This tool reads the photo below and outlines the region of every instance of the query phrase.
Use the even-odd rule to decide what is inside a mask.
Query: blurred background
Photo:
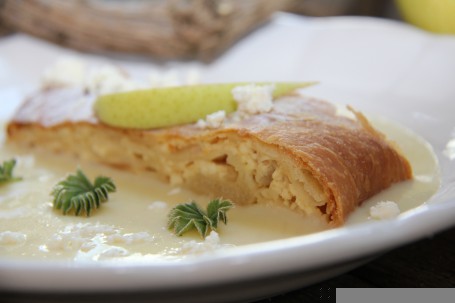
[[[381,17],[408,21],[430,31],[445,33],[455,32],[455,0],[256,0],[131,0],[127,1],[115,0],[75,0],[71,1],[53,0],[2,0],[0,4],[0,35],[7,35],[14,32],[23,32],[74,49],[91,52],[115,52],[146,55],[160,60],[179,59],[196,59],[206,62],[210,62],[222,54],[234,44],[265,23],[278,10],[306,16],[325,16],[358,15]]]

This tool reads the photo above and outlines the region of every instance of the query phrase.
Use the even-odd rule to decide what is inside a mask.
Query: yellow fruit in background
[[[396,0],[397,5],[403,16],[404,20],[423,29],[438,33],[455,34],[455,0]]]
[[[99,96],[94,105],[95,112],[100,120],[108,125],[125,128],[149,129],[176,125],[195,122],[199,119],[203,119],[209,114],[222,110],[228,113],[232,112],[236,110],[237,104],[233,98],[231,91],[235,87],[248,84],[249,83],[231,83],[227,84],[214,84],[171,87],[141,90]],[[274,83],[275,87],[273,94],[274,99],[298,89],[315,84],[312,82],[291,83]],[[268,85],[273,83],[257,83],[260,85]]]

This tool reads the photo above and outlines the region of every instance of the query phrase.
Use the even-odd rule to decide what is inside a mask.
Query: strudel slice
[[[333,226],[342,225],[349,214],[365,200],[394,183],[413,178],[410,164],[394,145],[371,126],[363,115],[355,112],[355,120],[338,114],[336,108],[325,101],[295,95],[283,97],[275,101],[272,111],[247,117],[239,121],[228,118],[220,128],[201,128],[195,124],[150,130],[135,130],[110,127],[100,122],[92,111],[95,97],[80,89],[66,88],[56,88],[43,91],[26,100],[9,124],[7,130],[9,143],[27,147],[41,148],[56,153],[71,154],[82,159],[99,162],[122,169],[136,171],[153,171],[166,180],[197,192],[215,197],[229,198],[239,205],[266,203],[285,206],[303,214],[314,214],[322,216]]]

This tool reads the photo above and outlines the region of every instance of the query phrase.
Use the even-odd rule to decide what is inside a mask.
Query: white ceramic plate
[[[322,84],[306,90],[307,94],[341,103],[348,103],[365,112],[383,116],[408,127],[431,143],[440,162],[442,182],[440,190],[423,206],[405,213],[397,220],[364,223],[316,234],[245,246],[207,256],[175,263],[113,264],[86,265],[63,262],[17,262],[0,258],[0,291],[36,292],[54,294],[73,292],[115,294],[112,298],[120,300],[133,299],[139,294],[160,302],[168,301],[207,302],[244,300],[268,296],[339,274],[364,262],[370,257],[398,246],[433,234],[455,224],[455,84],[455,37],[432,35],[397,22],[369,18],[347,17],[316,19],[279,14],[268,24],[241,41],[214,63],[207,65],[191,62],[171,62],[164,65],[158,65],[143,58],[103,58],[99,56],[79,55],[88,60],[116,62],[136,75],[143,75],[151,70],[163,72],[175,71],[186,74],[197,69],[203,82],[274,80],[273,81],[319,80]],[[78,54],[23,35],[15,35],[0,39],[0,119],[5,120],[10,116],[23,97],[34,89],[43,70],[61,56]]]

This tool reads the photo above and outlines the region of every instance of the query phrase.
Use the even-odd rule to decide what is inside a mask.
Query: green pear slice
[[[159,128],[195,122],[199,119],[203,119],[209,114],[222,110],[227,113],[234,112],[237,106],[231,92],[234,87],[250,84],[248,83],[229,83],[227,84],[212,84],[158,88],[103,95],[99,96],[94,105],[96,115],[104,123],[115,127],[144,129]],[[276,85],[272,96],[276,98],[288,94],[297,89],[306,87],[315,84],[315,82],[280,82],[278,83],[256,83],[260,85]]]

